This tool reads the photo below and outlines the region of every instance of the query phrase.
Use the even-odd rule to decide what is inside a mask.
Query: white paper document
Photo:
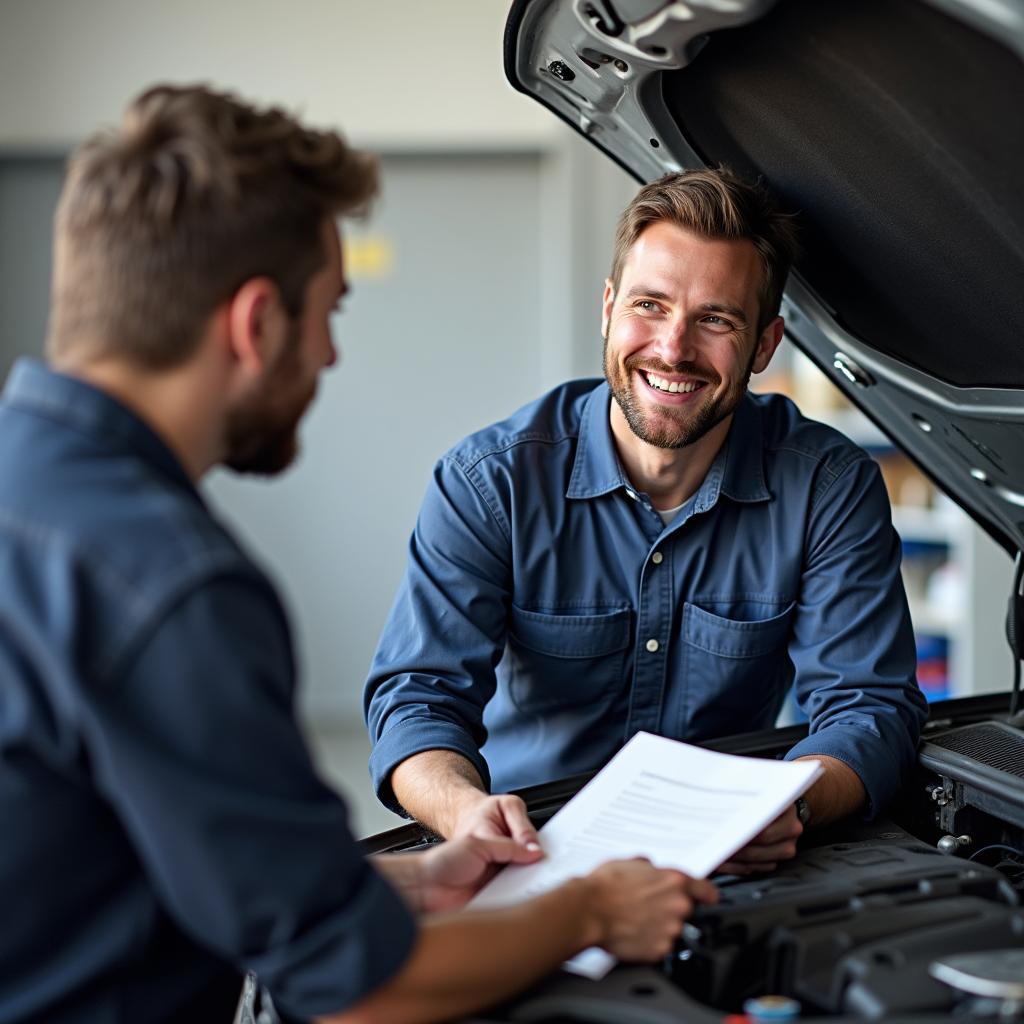
[[[584,874],[610,860],[643,856],[659,867],[676,868],[695,878],[704,878],[745,845],[802,794],[823,770],[817,761],[784,762],[723,754],[643,732],[636,734],[589,783],[538,832],[546,857],[533,865],[507,867],[476,896],[470,905],[478,909],[516,904]],[[565,966],[590,977],[601,977],[614,963],[613,958],[599,950],[588,950]]]

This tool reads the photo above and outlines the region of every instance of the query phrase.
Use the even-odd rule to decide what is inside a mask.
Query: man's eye
[[[732,328],[733,326],[731,322],[717,315],[708,315],[703,318],[702,322],[706,323],[712,326],[719,327]]]
[[[637,307],[647,312],[656,312],[658,308],[657,304],[651,300],[641,300],[636,303]]]

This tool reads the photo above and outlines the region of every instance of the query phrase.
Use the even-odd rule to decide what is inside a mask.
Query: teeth
[[[660,390],[670,393],[688,393],[693,391],[699,386],[697,382],[687,382],[681,383],[668,381],[648,372],[647,379],[650,385]]]

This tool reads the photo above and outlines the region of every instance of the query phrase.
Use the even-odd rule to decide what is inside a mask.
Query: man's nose
[[[673,366],[694,361],[696,355],[695,344],[695,332],[692,325],[683,319],[667,322],[657,341],[656,350],[659,357],[666,365]]]

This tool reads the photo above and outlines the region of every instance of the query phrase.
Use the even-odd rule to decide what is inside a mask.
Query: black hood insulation
[[[1001,44],[918,0],[859,0],[855,3],[783,0],[764,17],[748,26],[714,33],[691,66],[661,76],[665,102],[691,146],[711,165],[723,163],[748,176],[763,175],[788,208],[799,211],[804,252],[797,269],[844,328],[878,350],[957,386],[1024,387],[1024,111],[1024,63]]]

